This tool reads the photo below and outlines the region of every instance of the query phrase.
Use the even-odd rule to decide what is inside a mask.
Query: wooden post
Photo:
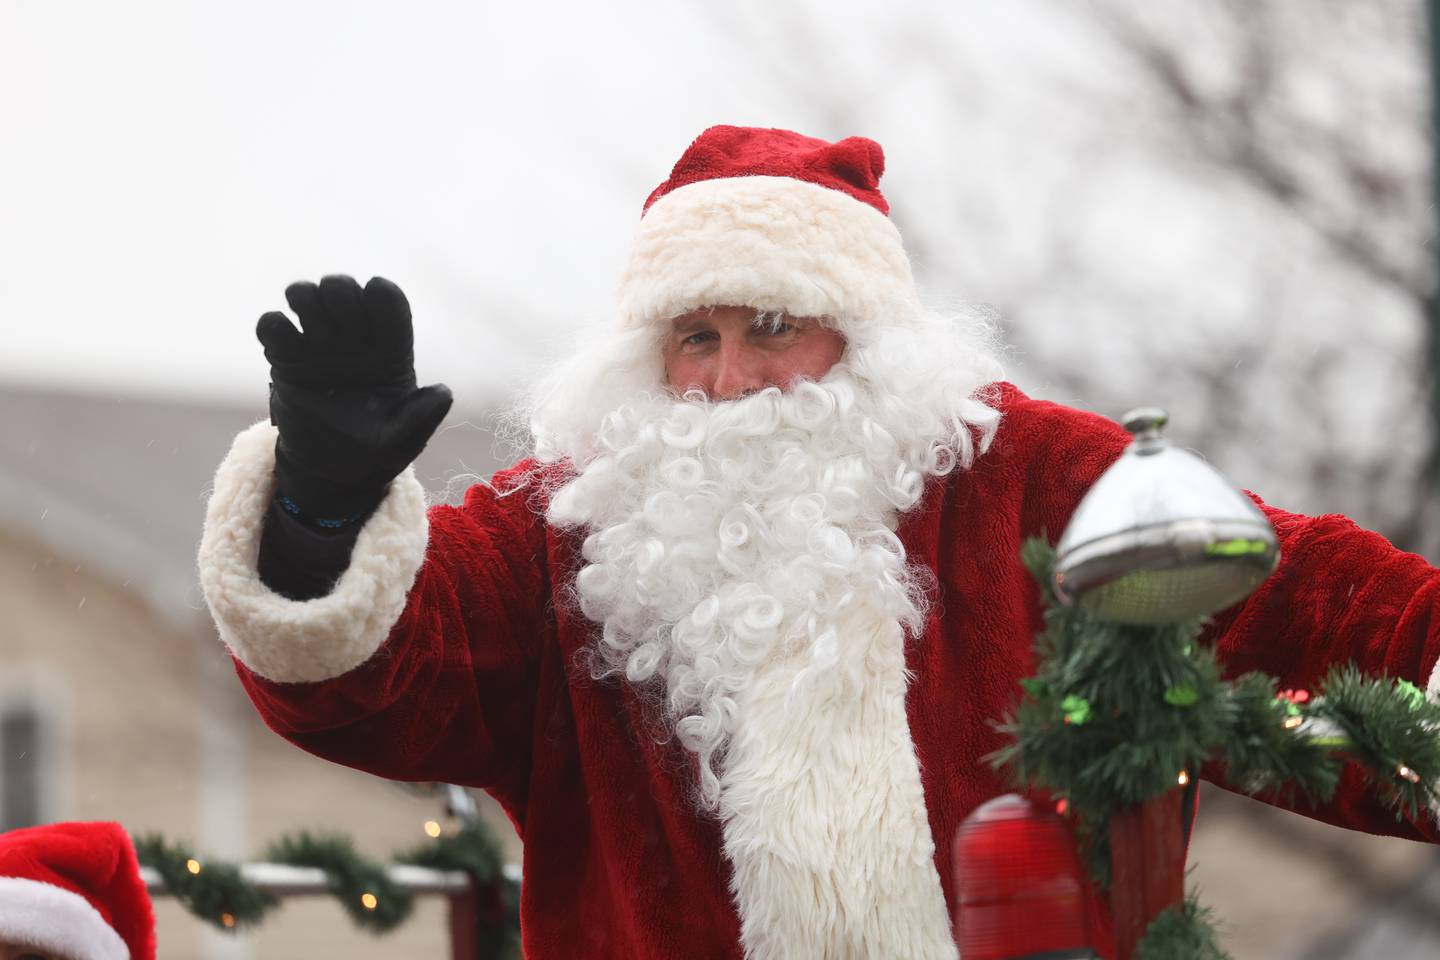
[[[451,948],[450,954],[451,960],[475,960],[479,955],[479,905],[476,887],[472,884],[463,891],[450,894],[448,898],[449,928]]]
[[[1111,901],[1114,923],[1116,960],[1130,960],[1149,923],[1166,908],[1182,904],[1184,897],[1185,844],[1182,829],[1182,791],[1177,789],[1136,807],[1117,812],[1110,820],[1110,846],[1112,869]]]

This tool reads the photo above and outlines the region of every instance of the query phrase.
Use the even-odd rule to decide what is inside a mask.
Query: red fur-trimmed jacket
[[[525,464],[469,490],[462,505],[427,507],[412,473],[403,474],[360,535],[349,568],[330,595],[302,603],[268,591],[255,573],[256,546],[272,482],[274,429],[260,423],[239,436],[217,476],[200,555],[201,584],[246,690],[270,728],[316,756],[392,779],[453,782],[487,789],[507,811],[524,841],[522,927],[527,958],[701,958],[740,957],[742,921],[720,823],[695,811],[693,760],[676,742],[658,743],[653,722],[628,685],[587,680],[573,662],[594,631],[564,598],[580,562],[577,536],[548,527],[534,491],[517,485]],[[1041,617],[1037,587],[1017,559],[1024,538],[1061,533],[1082,494],[1127,445],[1129,435],[1107,419],[1028,397],[1002,384],[1000,431],[973,467],[932,481],[921,503],[902,517],[898,532],[910,559],[930,567],[937,580],[935,602],[922,636],[905,644],[905,717],[923,788],[923,809],[914,810],[933,838],[935,882],[953,915],[949,843],[964,816],[1007,786],[982,758],[1002,744],[992,724],[1010,710],[1032,665],[1032,645]],[[1306,517],[1264,507],[1281,538],[1282,566],[1249,600],[1217,617],[1210,631],[1231,674],[1262,669],[1294,689],[1314,686],[1332,664],[1353,660],[1368,672],[1406,678],[1436,694],[1440,633],[1440,573],[1341,516]],[[1433,841],[1440,838],[1433,819],[1399,823],[1348,774],[1332,804],[1307,814],[1342,826]],[[915,923],[938,923],[933,910],[916,912]]]

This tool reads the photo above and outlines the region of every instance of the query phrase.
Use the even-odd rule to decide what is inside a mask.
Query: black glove
[[[284,293],[304,332],[299,332],[282,312],[268,312],[260,318],[256,332],[271,366],[270,415],[279,432],[276,449],[277,489],[286,509],[324,527],[363,517],[382,500],[389,482],[418,456],[451,407],[452,394],[442,383],[418,389],[413,361],[413,332],[409,303],[397,285],[376,276],[363,289],[349,276],[327,276],[317,285],[305,281],[292,284]]]

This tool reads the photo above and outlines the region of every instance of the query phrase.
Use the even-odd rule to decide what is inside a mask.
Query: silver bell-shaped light
[[[1106,470],[1082,499],[1057,546],[1054,586],[1063,603],[1081,602],[1094,616],[1115,622],[1148,625],[1179,621],[1220,611],[1249,595],[1274,570],[1280,555],[1274,529],[1254,503],[1199,457],[1172,446],[1162,432],[1168,416],[1157,408],[1142,408],[1127,414],[1122,423],[1135,438],[1122,456]]]

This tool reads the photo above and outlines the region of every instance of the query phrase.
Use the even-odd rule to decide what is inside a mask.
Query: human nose
[[[715,375],[712,384],[712,398],[718,400],[730,400],[739,398],[763,389],[765,382],[760,358],[742,344],[723,344],[716,356]]]

